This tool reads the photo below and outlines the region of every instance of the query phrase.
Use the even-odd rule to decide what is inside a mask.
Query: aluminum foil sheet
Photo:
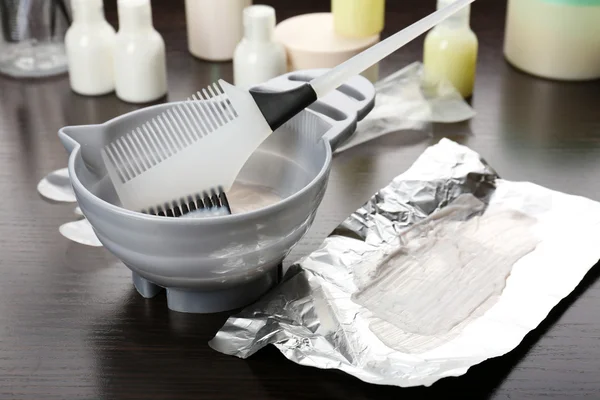
[[[341,224],[319,249],[289,268],[282,283],[256,303],[230,318],[209,343],[214,350],[245,359],[268,344],[273,344],[290,360],[302,365],[326,369],[339,369],[366,382],[405,387],[432,384],[441,378],[465,374],[470,367],[487,359],[503,355],[515,348],[529,331],[534,329],[557,303],[571,292],[600,257],[600,203],[550,190],[528,182],[512,182],[504,180],[475,152],[446,138],[427,149],[409,170],[396,178]],[[490,308],[469,318],[450,334],[423,347],[428,335],[413,335],[414,340],[407,340],[403,349],[388,345],[375,333],[373,313],[354,300],[358,288],[356,282],[357,266],[369,259],[369,255],[391,244],[403,233],[451,206],[465,195],[484,205],[482,216],[494,209],[512,210],[536,221],[531,231],[536,239],[536,247],[515,263],[497,299]],[[418,300],[423,293],[407,291],[402,296]],[[407,334],[398,328],[398,336]]]

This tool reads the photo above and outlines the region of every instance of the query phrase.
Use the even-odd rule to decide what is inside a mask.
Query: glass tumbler
[[[71,22],[70,11],[68,0],[0,0],[0,73],[17,78],[30,78],[51,76],[64,73],[68,70],[64,41],[64,36]]]

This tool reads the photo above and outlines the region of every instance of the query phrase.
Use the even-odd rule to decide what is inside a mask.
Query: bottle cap
[[[470,12],[471,4],[465,6],[449,17],[448,16],[447,21],[454,22],[460,22],[465,23],[463,22],[469,23],[470,16]],[[437,0],[437,8],[438,10],[447,6],[455,2],[457,0]]]
[[[275,11],[273,7],[265,5],[254,5],[245,8],[243,12],[244,36],[248,39],[254,41],[271,41],[276,22]]]
[[[74,18],[78,18],[80,17],[88,19],[88,18],[93,17],[103,16],[103,0],[71,0],[71,5],[73,10]]]
[[[118,0],[117,4],[118,8],[119,26],[120,29],[133,29],[152,26],[152,13],[150,0]]]

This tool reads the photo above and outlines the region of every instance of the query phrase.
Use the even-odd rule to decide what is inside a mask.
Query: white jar
[[[379,35],[384,28],[385,16],[385,0],[331,0],[331,11],[333,15],[335,33],[342,36],[353,38],[364,38]]]
[[[244,37],[235,49],[233,62],[234,76],[234,82],[236,86],[248,87],[256,85],[287,72],[286,52],[283,45],[274,41],[273,36],[276,20],[275,11],[272,7],[264,5],[255,5],[245,9],[243,13]]]
[[[586,80],[600,78],[600,0],[508,0],[504,47],[504,53],[507,60],[516,67],[530,74],[550,79],[565,80]]]
[[[73,22],[66,33],[65,42],[68,65],[70,86],[74,92],[84,95],[102,95],[114,91],[113,55],[115,40],[115,29],[105,20],[102,0],[72,0]]]
[[[252,4],[252,0],[185,0],[185,6],[188,48],[189,52],[196,57],[212,61],[227,61],[232,60],[235,47],[243,37],[243,30],[242,15],[244,9]]]
[[[162,37],[153,27],[150,0],[118,0],[119,31],[117,33],[114,59],[115,81],[115,87],[117,96],[124,101],[132,103],[145,103],[159,99],[167,93],[167,83],[165,45]]]

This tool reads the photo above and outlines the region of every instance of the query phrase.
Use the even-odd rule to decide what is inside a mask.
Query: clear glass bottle
[[[287,64],[285,48],[281,44],[274,41],[273,34],[275,23],[275,11],[272,7],[264,5],[256,5],[245,8],[243,12],[244,37],[236,47],[233,60],[234,76],[234,84],[238,86],[247,87],[262,83],[277,76],[284,74],[287,70]]]
[[[0,5],[0,73],[19,78],[32,78],[52,76],[67,72],[67,60],[64,42],[64,36],[71,22],[70,11],[66,0],[44,1],[11,1],[1,0]]]
[[[153,25],[151,5],[149,0],[118,0],[119,29],[116,36],[114,59],[115,89],[117,97],[124,101],[131,103],[145,103],[157,100],[167,93],[166,59],[165,46],[162,36],[155,29]]]
[[[437,79],[444,78],[451,82],[464,98],[470,97],[473,92],[475,81],[478,47],[478,41],[477,37],[470,27],[470,6],[466,6],[433,28],[427,35],[425,39],[423,60],[425,72],[427,79]],[[456,0],[437,0],[437,9],[443,8]]]
[[[73,14],[73,22],[65,37],[65,42],[69,68],[69,79],[72,90],[83,95],[100,95],[112,92],[114,88],[113,56],[115,41],[115,29],[105,20],[102,0],[72,0]]]

